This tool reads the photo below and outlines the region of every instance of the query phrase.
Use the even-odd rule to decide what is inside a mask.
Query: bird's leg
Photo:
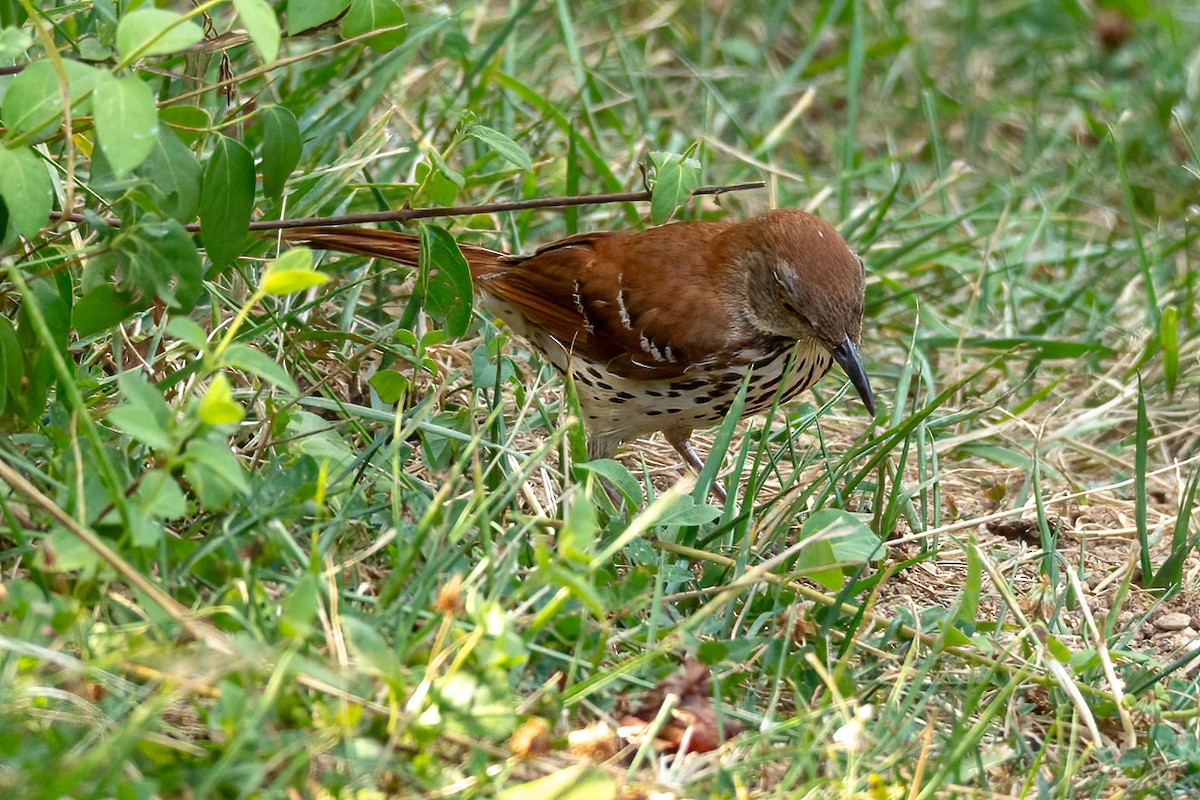
[[[690,441],[690,431],[672,431],[663,433],[667,440],[679,454],[687,465],[688,465],[698,474],[702,471],[704,463]],[[714,479],[709,490],[723,506],[726,501],[727,494],[723,486]]]

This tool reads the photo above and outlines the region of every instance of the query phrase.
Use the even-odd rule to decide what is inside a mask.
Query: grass
[[[683,217],[739,218],[775,205],[808,208],[837,223],[869,265],[864,355],[885,409],[871,421],[832,375],[802,402],[701,437],[726,458],[720,480],[745,491],[717,509],[660,439],[634,443],[616,464],[581,466],[579,435],[553,370],[477,313],[466,336],[448,340],[414,302],[412,277],[361,259],[324,259],[333,284],[256,306],[236,335],[281,366],[299,390],[234,372],[245,421],[198,436],[210,450],[229,440],[236,460],[208,473],[183,430],[207,390],[196,378],[200,349],[156,318],[74,343],[74,375],[60,384],[40,425],[0,437],[6,487],[0,489],[0,793],[10,797],[602,797],[673,796],[825,798],[1185,797],[1200,791],[1195,660],[1198,603],[1195,502],[1200,345],[1195,263],[1199,13],[1189,3],[1132,4],[1127,39],[1106,47],[1098,9],[1067,3],[647,4],[624,1],[410,8],[408,41],[386,56],[352,46],[316,53],[240,87],[296,111],[306,148],[277,213],[292,217],[431,203],[439,158],[463,179],[456,203],[638,188],[650,152],[697,150],[704,184],[765,178],[768,189],[684,206]],[[692,732],[742,730],[715,750],[678,757],[611,734],[687,656],[708,665],[710,685],[675,692],[713,717]],[[649,207],[625,205],[456,219],[451,230],[465,241],[524,251],[573,231],[640,224]],[[805,521],[825,508],[845,509],[887,543],[883,553],[849,559],[829,586],[808,556],[823,542]],[[179,458],[166,462],[108,418],[122,402],[137,416],[158,407],[116,374],[137,364],[168,403]],[[209,305],[192,315],[220,337],[257,285],[267,241],[209,284]],[[475,139],[449,147],[466,114],[520,142],[536,167],[524,174]],[[367,381],[381,369],[397,372],[397,403],[383,403]],[[621,510],[607,502],[598,476],[645,496]],[[284,44],[289,56],[335,41],[329,33]],[[644,721],[666,730],[672,715],[652,708]],[[98,474],[94,445],[118,466]]]

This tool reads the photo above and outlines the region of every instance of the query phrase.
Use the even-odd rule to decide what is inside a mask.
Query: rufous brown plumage
[[[693,430],[717,425],[726,415],[749,370],[751,374],[743,414],[753,414],[770,407],[777,395],[785,402],[819,380],[835,361],[842,366],[869,411],[874,414],[873,394],[859,353],[864,301],[864,265],[830,224],[811,214],[792,210],[775,210],[740,223],[681,222],[643,230],[579,234],[546,245],[529,255],[513,255],[467,244],[461,247],[486,308],[542,353],[562,372],[573,372],[588,433],[590,458],[613,457],[620,442],[660,431],[694,469],[703,466],[689,440]],[[415,235],[367,229],[298,228],[283,231],[284,239],[325,249],[417,264],[420,245]]]

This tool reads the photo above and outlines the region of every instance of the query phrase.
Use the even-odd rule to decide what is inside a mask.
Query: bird
[[[785,403],[821,379],[837,362],[873,418],[875,399],[860,351],[865,295],[865,265],[830,223],[812,214],[793,209],[776,209],[741,221],[681,221],[644,229],[578,233],[542,246],[530,254],[514,254],[460,243],[482,306],[537,350],[561,373],[573,375],[587,436],[589,459],[614,458],[621,443],[660,431],[688,466],[699,472],[704,464],[691,441],[692,432],[722,423],[744,382],[748,383],[742,415],[751,415],[770,408],[778,396]],[[364,228],[296,227],[280,232],[291,243],[416,266],[421,253],[418,235]],[[724,504],[725,490],[714,482],[713,493]]]

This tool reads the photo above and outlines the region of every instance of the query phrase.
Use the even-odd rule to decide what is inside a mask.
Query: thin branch
[[[647,201],[651,199],[651,191],[605,193],[532,199],[440,208],[410,208],[345,215],[278,220],[253,221],[248,228],[252,231],[264,231],[300,227],[329,227],[345,225],[494,213],[532,209]],[[736,184],[700,187],[692,192],[691,196],[718,196],[726,193],[764,188],[764,181],[750,181]],[[53,212],[54,216],[76,222],[86,222],[83,214],[64,215],[60,212]],[[120,228],[121,220],[113,217],[102,217],[104,223]],[[200,229],[198,223],[191,223],[185,226],[190,232]]]

